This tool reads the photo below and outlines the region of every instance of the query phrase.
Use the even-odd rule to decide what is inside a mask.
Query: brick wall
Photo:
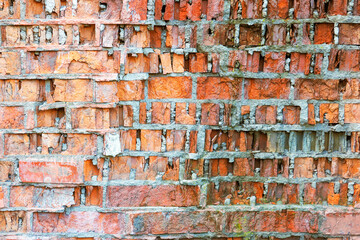
[[[353,238],[360,235],[360,55],[360,2],[356,0],[58,0],[0,0],[0,239],[104,239],[297,239]]]

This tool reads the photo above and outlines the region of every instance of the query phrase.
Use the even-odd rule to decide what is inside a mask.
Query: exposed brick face
[[[358,239],[360,214],[360,0],[0,0],[0,240],[119,240],[123,239],[216,240],[314,240]]]

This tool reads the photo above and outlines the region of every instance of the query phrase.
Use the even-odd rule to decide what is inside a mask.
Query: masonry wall
[[[360,234],[360,63],[360,2],[356,0],[57,0],[0,0],[0,239],[232,239],[357,239]]]

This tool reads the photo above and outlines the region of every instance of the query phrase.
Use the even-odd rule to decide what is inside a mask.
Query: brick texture
[[[0,0],[0,240],[121,240],[126,239],[211,240],[314,240],[360,239],[360,0]]]

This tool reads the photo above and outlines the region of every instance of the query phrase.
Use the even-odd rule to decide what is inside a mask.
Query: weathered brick
[[[258,106],[256,109],[255,115],[256,123],[259,124],[276,124],[277,108],[276,106],[270,106],[264,105],[266,106]]]
[[[244,88],[245,94],[244,93],[246,99],[267,99],[271,98],[286,99],[289,97],[290,91],[290,81],[287,79],[245,79],[245,84]]]
[[[31,161],[19,161],[19,172],[20,178],[22,182],[27,182],[50,183],[79,183],[83,182],[82,176],[83,172],[83,165],[79,163],[81,162],[75,161],[52,162],[46,161],[33,160]]]
[[[18,52],[0,52],[0,74],[3,75],[16,75],[20,74],[21,68],[20,63],[20,53]]]
[[[242,86],[241,88],[242,81],[241,79],[209,77],[202,77],[197,79],[197,98],[200,99],[239,99],[241,96],[241,92]]]
[[[295,99],[303,99],[326,100],[338,100],[339,98],[339,81],[337,80],[327,80],[315,79],[317,80],[309,79],[298,79],[295,84]]]
[[[65,206],[69,207],[75,204],[74,192],[74,188],[45,188],[30,186],[15,186],[11,187],[10,196],[10,206],[13,207],[41,208],[61,208]]]
[[[153,78],[149,79],[149,83],[148,96],[151,99],[157,99],[178,98],[189,98],[191,97],[192,89],[192,82],[190,77],[168,77],[164,78],[156,77],[158,78]]]
[[[233,232],[237,233],[254,231],[259,232],[298,232],[317,233],[319,228],[318,224],[319,214],[317,213],[302,211],[285,210],[283,211],[277,211],[245,212],[232,212],[226,213],[225,217],[226,221],[226,225],[225,232]]]
[[[126,232],[126,228],[125,217],[122,213],[109,213],[87,212],[73,212],[69,214],[44,212],[43,213],[39,212],[40,213],[34,213],[33,220],[33,226],[32,231],[40,233],[50,233],[56,231],[56,232],[65,233],[67,232],[72,233],[82,233],[93,232],[101,234],[121,234]]]
[[[127,207],[150,206],[174,206],[178,207],[185,206],[194,206],[198,205],[199,200],[199,196],[200,190],[198,186],[190,186],[168,185],[161,185],[159,186],[114,186],[108,187],[108,194],[107,199],[109,207]],[[128,198],[123,196],[129,196]]]
[[[166,214],[161,212],[147,213],[135,213],[130,215],[130,219],[132,227],[131,230],[132,234],[138,235],[141,234],[161,234],[168,233],[172,234],[179,233],[198,233],[217,232],[222,229],[223,215],[220,211],[189,211],[187,212],[173,212]]]
[[[360,113],[360,104],[345,104],[345,118],[344,122],[347,123],[359,123],[360,121],[359,115]]]

